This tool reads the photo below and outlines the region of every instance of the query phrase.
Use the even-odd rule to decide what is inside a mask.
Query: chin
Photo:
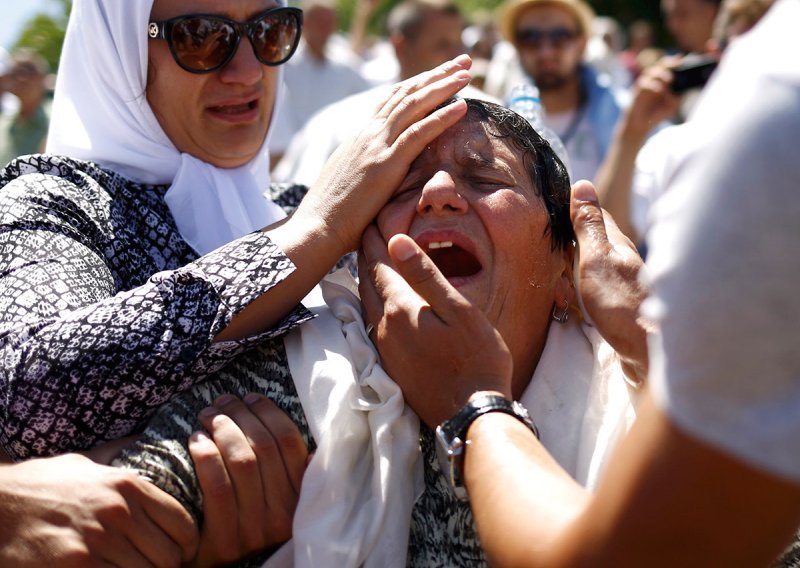
[[[257,151],[252,151],[232,152],[230,148],[226,148],[224,152],[217,152],[213,154],[208,154],[203,160],[216,167],[228,169],[236,168],[245,165],[258,155]]]

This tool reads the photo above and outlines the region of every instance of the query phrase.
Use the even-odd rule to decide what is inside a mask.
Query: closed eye
[[[481,176],[473,177],[468,180],[472,186],[481,191],[494,191],[498,189],[508,188],[512,185],[508,180],[497,177]]]

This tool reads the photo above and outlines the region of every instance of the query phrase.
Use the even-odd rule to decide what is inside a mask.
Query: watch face
[[[439,425],[436,430],[436,449],[439,467],[448,484],[458,499],[463,500],[467,500],[467,493],[463,485],[462,475],[464,442],[458,437],[451,438],[446,429]]]

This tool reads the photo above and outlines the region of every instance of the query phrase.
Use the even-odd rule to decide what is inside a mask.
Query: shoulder
[[[145,187],[93,162],[74,159],[68,157],[43,154],[35,154],[12,160],[0,173],[0,191],[3,197],[0,207],[0,221],[5,224],[25,220],[57,218],[69,224],[89,222],[105,224],[114,209],[126,208],[122,204],[150,199],[154,200],[160,196],[153,186]]]
[[[36,195],[38,199],[108,199],[121,189],[137,184],[120,175],[93,162],[74,159],[68,157],[44,154],[34,154],[13,160],[4,169],[0,170],[0,189],[7,197],[9,192],[22,191],[27,195]]]
[[[36,154],[14,159],[4,168],[0,172],[0,188],[7,197],[10,192],[23,190],[26,194],[39,196],[48,195],[54,196],[69,193],[79,188],[95,187],[100,185],[102,179],[109,175],[95,164],[60,156]]]

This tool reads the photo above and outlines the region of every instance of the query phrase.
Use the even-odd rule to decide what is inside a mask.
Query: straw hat
[[[553,6],[560,7],[569,12],[574,16],[579,26],[579,31],[583,36],[587,37],[591,34],[594,12],[590,6],[581,0],[509,0],[502,9],[500,20],[500,29],[505,39],[515,44],[515,23],[521,13],[531,7],[536,6]]]

